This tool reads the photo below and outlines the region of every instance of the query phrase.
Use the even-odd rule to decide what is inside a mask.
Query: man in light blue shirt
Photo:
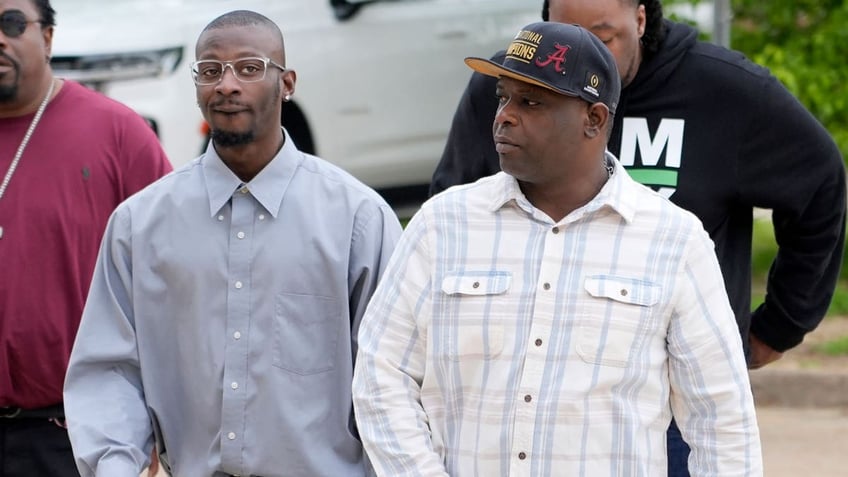
[[[134,476],[146,466],[153,443],[167,471],[178,476],[364,476],[364,456],[353,417],[350,387],[360,318],[400,234],[400,224],[390,207],[375,193],[338,168],[299,151],[279,124],[281,106],[294,92],[296,73],[286,68],[282,36],[276,24],[253,12],[235,11],[213,20],[199,37],[193,69],[199,107],[212,128],[212,141],[204,155],[124,202],[110,218],[66,380],[65,405],[77,466],[83,476]]]

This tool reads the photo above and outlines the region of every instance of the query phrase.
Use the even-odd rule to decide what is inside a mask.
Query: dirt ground
[[[757,411],[763,452],[764,475],[768,477],[835,477],[848,475],[845,464],[846,440],[848,433],[848,409],[835,408],[813,409],[758,407]]]

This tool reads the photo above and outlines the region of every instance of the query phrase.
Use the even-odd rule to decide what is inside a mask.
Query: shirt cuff
[[[95,473],[96,477],[136,476],[140,475],[143,469],[139,469],[133,461],[132,459],[126,458],[119,456],[112,456],[108,458],[101,459],[97,465]]]

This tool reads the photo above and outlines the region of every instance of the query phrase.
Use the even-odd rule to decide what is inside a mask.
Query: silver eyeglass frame
[[[230,61],[210,60],[196,60],[190,64],[190,73],[195,84],[199,86],[210,86],[219,84],[222,81],[228,66],[232,71],[234,76],[240,83],[253,83],[265,80],[269,65],[273,66],[284,72],[288,70],[268,57],[242,57]],[[240,76],[235,67],[235,64],[246,60],[254,60],[261,61],[264,65],[263,73],[261,77],[253,79],[246,80]],[[215,82],[201,82],[199,73],[198,66],[204,63],[213,63],[221,65],[221,73]]]

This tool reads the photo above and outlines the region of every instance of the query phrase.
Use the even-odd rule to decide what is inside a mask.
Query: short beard
[[[213,142],[217,145],[226,148],[246,145],[252,143],[255,139],[253,131],[243,132],[242,133],[225,131],[213,129],[211,135]]]
[[[17,84],[7,86],[0,86],[0,103],[10,103],[16,100],[18,95],[18,88]]]
[[[14,70],[14,82],[10,85],[0,86],[0,103],[11,103],[18,99],[18,88],[20,81],[20,66],[18,63],[2,52],[0,52],[0,56],[6,58],[11,64]]]

